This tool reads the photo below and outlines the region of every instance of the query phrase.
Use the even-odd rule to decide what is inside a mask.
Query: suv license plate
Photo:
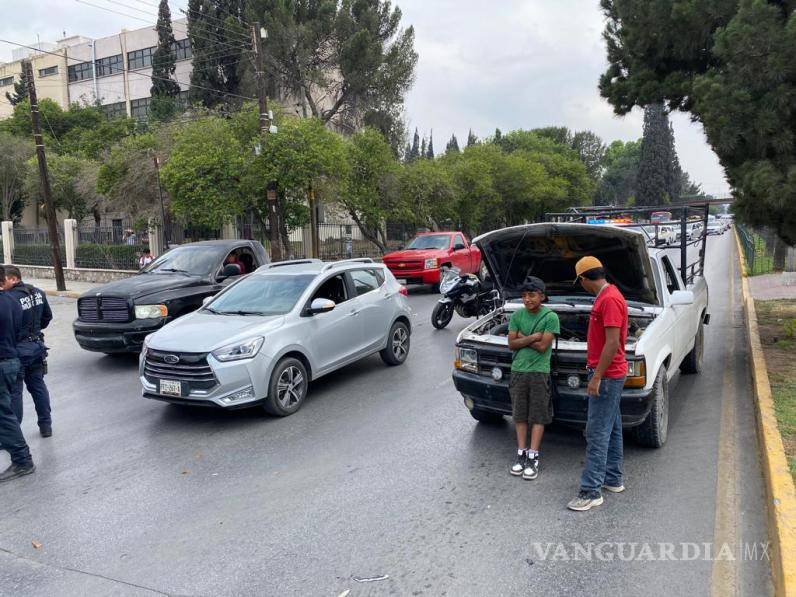
[[[182,386],[180,381],[164,380],[160,380],[160,394],[167,395],[179,397],[182,395]]]

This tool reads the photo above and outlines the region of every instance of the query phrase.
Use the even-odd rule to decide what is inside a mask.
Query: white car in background
[[[236,408],[262,405],[271,415],[284,416],[297,412],[305,400],[309,383],[324,375],[375,353],[388,365],[402,365],[410,350],[411,314],[404,288],[386,267],[367,258],[328,263],[317,260],[296,260],[265,265],[208,300],[202,308],[167,325],[146,338],[140,360],[139,373],[144,397],[179,404]]]

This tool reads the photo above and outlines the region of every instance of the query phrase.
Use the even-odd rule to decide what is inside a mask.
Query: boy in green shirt
[[[510,318],[508,344],[513,353],[509,390],[512,401],[513,417],[515,422],[517,442],[517,455],[510,468],[510,473],[530,481],[538,476],[539,450],[544,431],[544,426],[552,422],[552,406],[550,372],[552,345],[555,335],[560,333],[559,315],[542,304],[545,299],[545,285],[541,279],[529,275],[522,287],[522,297],[524,308],[515,311]],[[531,429],[531,449],[527,449],[529,425]]]

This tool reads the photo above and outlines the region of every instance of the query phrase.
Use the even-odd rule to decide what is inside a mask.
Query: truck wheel
[[[410,334],[408,326],[401,321],[397,321],[393,325],[389,333],[389,337],[387,345],[384,349],[380,351],[380,355],[385,364],[392,366],[402,365],[408,356],[410,345]]]
[[[264,405],[266,412],[275,416],[287,416],[297,411],[303,403],[306,397],[309,382],[307,372],[303,363],[297,359],[288,357],[279,362],[273,371],[270,382],[268,396]]]
[[[703,367],[704,343],[704,324],[700,322],[697,332],[693,349],[688,354],[682,362],[680,366],[681,372],[687,374],[697,374],[701,372]]]
[[[655,382],[652,407],[645,421],[640,426],[633,428],[633,433],[637,442],[644,447],[659,448],[665,444],[668,433],[669,392],[668,387],[667,371],[665,365],[661,367]]]
[[[432,312],[431,321],[434,328],[438,329],[442,329],[448,325],[452,319],[454,309],[452,303],[438,303],[435,306]]]
[[[471,416],[476,420],[482,423],[491,424],[495,424],[499,423],[503,421],[503,416],[497,413],[490,412],[481,410],[476,408],[470,411]]]

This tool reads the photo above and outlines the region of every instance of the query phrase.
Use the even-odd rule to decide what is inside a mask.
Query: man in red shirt
[[[588,395],[588,413],[586,429],[587,451],[585,466],[581,478],[579,495],[567,504],[571,510],[585,511],[603,503],[601,488],[616,494],[624,491],[622,467],[623,461],[622,428],[620,408],[620,400],[628,369],[625,353],[625,347],[628,325],[628,309],[625,299],[616,286],[608,283],[602,263],[596,257],[586,256],[576,263],[577,282],[588,292],[596,296],[590,318],[587,335],[587,369],[589,374]]]

